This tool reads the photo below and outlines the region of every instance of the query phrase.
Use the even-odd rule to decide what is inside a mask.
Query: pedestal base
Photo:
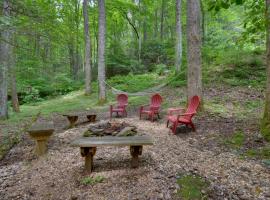
[[[85,157],[85,171],[89,172],[90,173],[92,172],[93,168],[93,158],[96,152],[96,147],[82,147],[80,148],[81,150],[81,156],[84,157]]]
[[[139,165],[139,155],[142,155],[142,146],[130,146],[130,153],[132,157],[131,162],[131,167],[133,168],[137,168]]]

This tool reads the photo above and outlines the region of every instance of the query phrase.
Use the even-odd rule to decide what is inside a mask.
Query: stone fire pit
[[[83,136],[86,137],[93,137],[112,136],[121,137],[128,136],[132,136],[137,135],[137,128],[125,122],[119,122],[105,121],[101,121],[101,122],[91,125],[88,129],[88,130],[83,133]]]

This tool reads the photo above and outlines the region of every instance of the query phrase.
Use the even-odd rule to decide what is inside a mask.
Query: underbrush
[[[212,85],[213,83],[223,85],[236,86],[240,86],[258,88],[264,88],[266,81],[266,70],[264,56],[262,51],[248,51],[237,49],[226,49],[222,50],[208,49],[204,52],[203,77],[203,82],[206,84]]]
[[[148,74],[136,75],[131,74],[124,76],[115,76],[108,80],[108,83],[113,87],[116,89],[126,92],[139,92],[145,90],[149,88],[160,84],[164,81],[164,77],[158,75],[154,73],[150,73],[152,74]]]

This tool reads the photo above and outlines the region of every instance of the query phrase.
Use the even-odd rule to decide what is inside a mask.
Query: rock
[[[89,128],[89,130],[94,134],[99,134],[103,132],[104,130],[104,129],[93,127]]]
[[[136,127],[129,126],[127,127],[126,127],[119,132],[116,136],[120,137],[123,136],[131,136],[136,134]]]

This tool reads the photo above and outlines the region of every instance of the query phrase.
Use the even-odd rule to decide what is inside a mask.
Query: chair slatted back
[[[117,97],[118,106],[122,107],[127,105],[128,103],[128,96],[125,94],[119,94]]]
[[[156,94],[151,97],[150,108],[155,110],[158,111],[160,107],[162,102],[162,98],[160,94]]]
[[[196,112],[199,106],[200,102],[200,98],[197,96],[193,96],[190,100],[188,104],[188,109],[187,107],[186,113],[192,113]],[[187,119],[188,120],[192,120],[190,119],[194,116],[192,115],[188,115],[190,116],[184,116],[183,118]]]

